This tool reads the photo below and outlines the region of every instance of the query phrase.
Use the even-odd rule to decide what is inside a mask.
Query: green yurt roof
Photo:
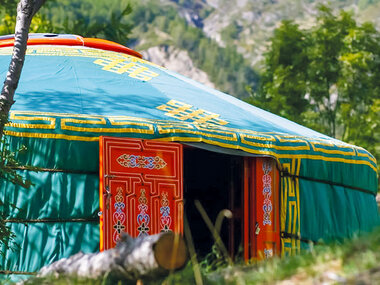
[[[377,191],[376,159],[363,148],[351,145],[312,130],[246,103],[229,95],[203,85],[195,81],[139,58],[138,54],[104,49],[100,46],[62,44],[52,41],[47,43],[36,43],[28,46],[26,58],[10,118],[11,122],[5,131],[8,136],[81,141],[96,141],[100,135],[157,139],[171,141],[203,143],[228,149],[240,150],[250,154],[270,156],[276,159],[284,171],[287,161],[297,159],[302,161],[297,175],[373,193]],[[0,46],[0,76],[5,77],[11,57],[12,46]],[[80,36],[62,35],[55,38],[71,39],[83,41]],[[43,38],[43,35],[35,35],[30,38]]]

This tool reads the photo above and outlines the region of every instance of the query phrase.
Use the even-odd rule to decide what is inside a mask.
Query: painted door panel
[[[115,245],[123,231],[134,237],[159,233],[163,231],[174,231],[182,234],[183,223],[183,188],[182,184],[183,178],[182,145],[177,143],[153,141],[149,140],[100,137],[100,192],[101,221],[101,250],[111,248]]]
[[[276,255],[280,255],[280,211],[279,207],[280,203],[279,198],[279,176],[275,160],[268,158],[245,158],[244,167],[244,176],[245,178],[243,199],[244,199],[244,228],[243,232],[244,248],[244,257],[246,261],[253,260],[259,260]]]

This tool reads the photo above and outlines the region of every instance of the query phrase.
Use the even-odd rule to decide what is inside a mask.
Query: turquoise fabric
[[[340,162],[334,162],[326,161],[322,164],[317,160],[313,160],[304,159],[302,162],[302,166],[300,169],[300,176],[306,177],[319,180],[323,180],[332,183],[341,184],[345,186],[348,186],[360,188],[364,190],[368,190],[374,194],[376,194],[377,190],[377,181],[378,177],[376,172],[372,172],[368,175],[363,175],[363,165],[357,164],[351,164]],[[343,171],[339,171],[339,169],[344,169]],[[346,189],[347,191],[351,191],[350,189]]]
[[[80,251],[87,252],[94,252],[99,250],[99,225],[98,221],[99,201],[98,191],[99,187],[99,181],[98,174],[81,174],[58,172],[38,172],[22,170],[17,172],[34,184],[30,189],[25,189],[5,180],[0,180],[0,198],[6,202],[1,209],[7,219],[19,220],[8,224],[17,237],[11,243],[12,250],[1,249],[5,252],[5,257],[0,259],[0,268],[4,270],[23,272],[35,272],[43,266],[59,259],[67,257]],[[42,222],[28,222],[28,220],[39,220],[46,219]],[[70,222],[74,219],[80,219],[80,221]]]
[[[98,141],[88,142],[64,140],[50,139],[34,139],[22,137],[16,137],[10,136],[6,138],[12,150],[16,151],[16,159],[23,165],[28,165],[42,168],[53,169],[72,171],[98,172],[99,166],[99,145]],[[17,152],[22,146],[26,147],[26,150],[22,152]]]
[[[43,266],[51,263],[65,257],[68,257],[80,251],[85,252],[95,252],[99,250],[99,225],[97,222],[87,223],[75,223],[66,222],[64,223],[31,223],[27,224],[15,223],[10,224],[12,231],[17,234],[12,246],[14,250],[7,250],[5,256],[0,259],[0,265],[2,269],[14,271],[36,272]]]
[[[341,240],[352,237],[355,235],[371,231],[376,226],[380,224],[380,217],[378,211],[376,202],[373,195],[341,187],[318,182],[299,179],[300,198],[301,234],[302,239],[317,241],[321,240],[328,241],[339,239]]]
[[[97,217],[99,206],[99,197],[98,193],[99,185],[99,180],[98,175],[76,174],[45,172],[17,171],[24,177],[34,184],[30,189],[25,189],[6,180],[0,180],[0,193],[3,200],[8,202],[4,207],[3,212],[6,218],[19,219],[63,219],[92,218]]]

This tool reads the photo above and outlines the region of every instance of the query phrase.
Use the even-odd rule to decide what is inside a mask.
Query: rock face
[[[203,71],[195,67],[194,64],[187,51],[176,48],[172,46],[155,46],[157,47],[152,47],[144,51],[141,51],[143,58],[168,69],[179,73],[183,75],[193,79],[205,85],[210,87],[215,88],[214,84],[212,83],[207,74]]]
[[[159,2],[161,8],[177,12],[178,16],[186,21],[188,25],[195,29],[201,30],[200,35],[217,43],[221,47],[235,48],[246,60],[247,67],[258,73],[264,68],[264,56],[269,47],[274,29],[278,27],[282,20],[289,19],[293,20],[302,28],[309,28],[315,24],[319,4],[327,3],[327,0],[202,0],[141,0],[141,2]],[[197,63],[192,61],[188,53],[180,47],[176,46],[175,37],[170,34],[174,29],[161,25],[162,19],[153,25],[147,25],[139,30],[135,37],[134,45],[137,50],[146,49],[143,53],[145,58],[165,67],[196,80],[208,86],[214,87],[214,83],[218,89],[222,89],[226,80],[221,83],[217,76],[211,78],[206,72],[198,68]],[[364,20],[373,21],[380,30],[380,1],[373,1],[342,0],[338,1],[330,1],[330,6],[336,11],[340,9],[351,10],[360,23]],[[232,94],[237,94],[235,86],[235,90],[223,89]],[[234,69],[233,63],[229,63],[229,71]],[[359,2],[368,3],[360,6]],[[237,96],[244,97],[241,92]],[[173,27],[179,23],[174,22]],[[250,82],[244,82],[247,86]],[[166,18],[162,16],[156,16]]]
[[[280,23],[283,19],[290,19],[294,20],[302,27],[307,28],[314,24],[316,13],[317,15],[318,5],[330,3],[330,5],[334,10],[343,9],[352,11],[360,22],[365,21],[373,21],[379,30],[380,26],[380,19],[378,16],[380,9],[380,3],[377,1],[368,1],[364,6],[358,3],[363,1],[343,0],[337,1],[315,0],[301,0],[297,1],[291,0],[190,0],[183,1],[177,0],[160,0],[163,2],[171,3],[178,10],[178,14],[188,22],[188,24],[203,30],[204,34],[211,39],[215,40],[222,48],[226,46],[226,39],[221,35],[231,24],[236,23],[240,28],[238,34],[235,39],[227,39],[229,43],[233,42],[239,52],[251,62],[252,66],[259,67],[273,31]]]

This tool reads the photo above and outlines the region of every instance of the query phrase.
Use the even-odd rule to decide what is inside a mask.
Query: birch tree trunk
[[[0,138],[2,137],[5,124],[8,122],[8,115],[11,107],[14,103],[14,96],[19,80],[24,62],[29,30],[32,19],[35,14],[40,8],[46,0],[20,0],[20,1],[17,7],[17,16],[15,30],[15,35],[14,48],[9,68],[0,96]]]
[[[106,277],[117,280],[125,280],[152,279],[167,275],[170,270],[174,270],[182,268],[186,264],[188,257],[187,248],[183,239],[180,235],[169,232],[149,236],[139,237],[135,239],[124,233],[116,247],[99,253],[83,254],[85,253],[78,253],[68,258],[64,258],[60,260],[42,268],[36,277],[43,277],[53,275],[57,277],[61,275],[73,277],[97,279]]]

